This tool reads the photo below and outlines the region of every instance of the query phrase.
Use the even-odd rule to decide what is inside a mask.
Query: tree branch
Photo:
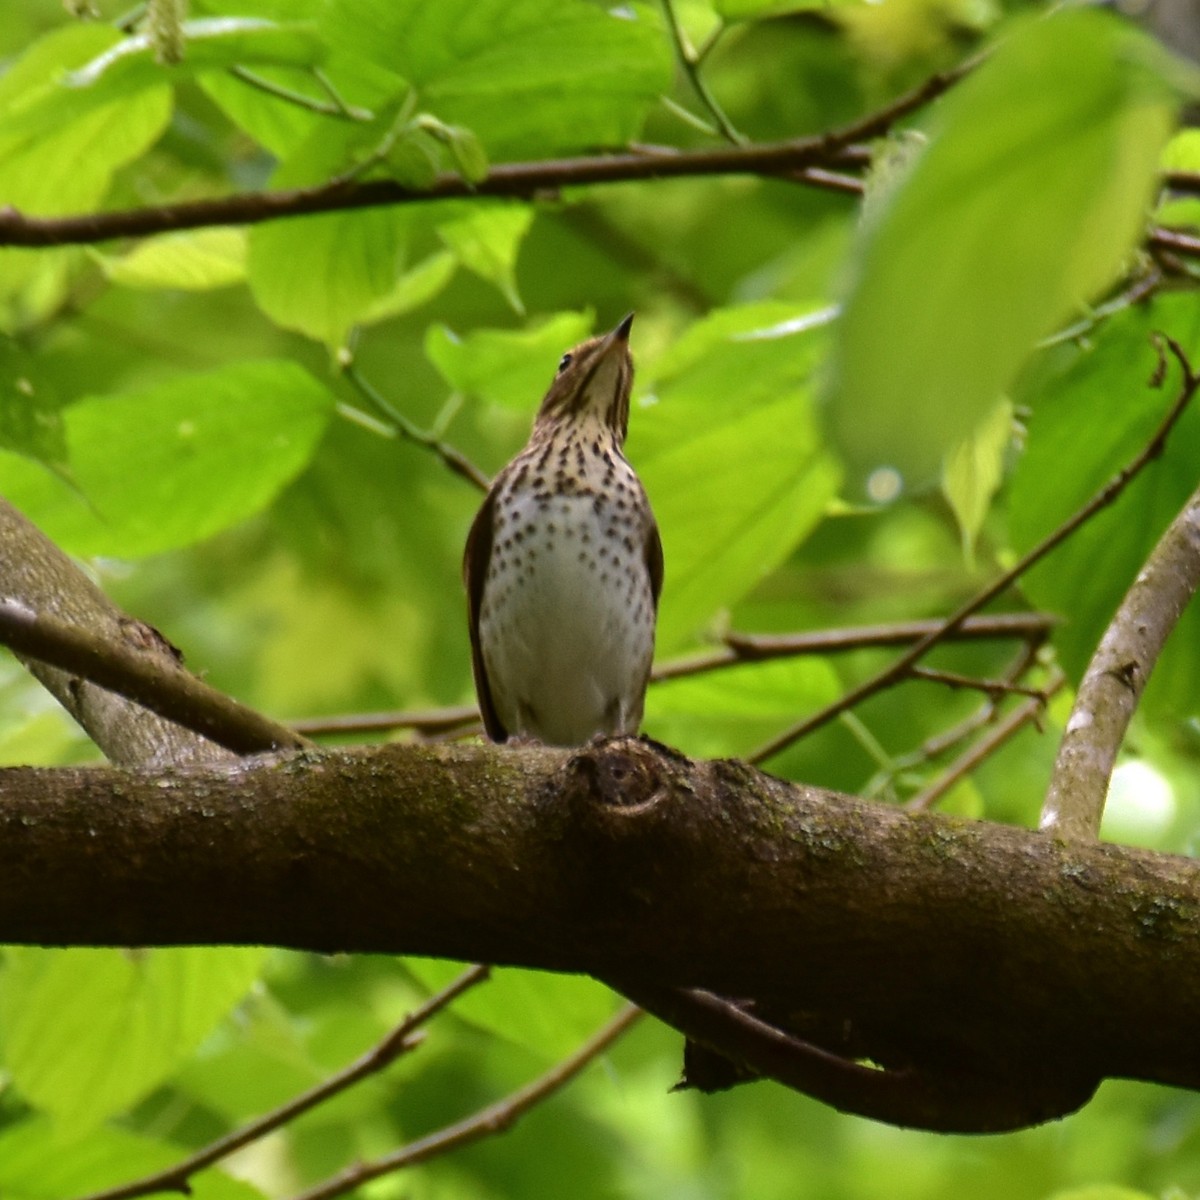
[[[148,670],[179,673],[178,654],[153,628],[121,612],[83,573],[78,566],[21,514],[0,498],[0,595],[18,601],[26,610],[76,628],[89,630],[99,645],[122,648],[126,655],[139,659]],[[123,765],[160,766],[227,759],[231,754],[217,743],[88,681],[86,675],[34,660],[25,660],[25,665],[75,719],[110,760]]]
[[[11,207],[0,209],[0,245],[32,247],[92,243],[125,236],[142,236],[209,226],[254,224],[270,220],[362,208],[460,198],[488,197],[530,200],[570,187],[672,177],[697,177],[739,174],[775,176],[792,174],[813,166],[836,166],[841,150],[886,133],[895,123],[943,93],[975,65],[971,61],[951,71],[936,74],[891,103],[851,124],[819,135],[777,143],[698,150],[618,154],[496,165],[483,180],[471,182],[454,173],[442,173],[426,189],[414,189],[388,179],[359,181],[343,178],[304,188],[251,193],[135,209],[41,218],[24,214]]]
[[[1160,539],[1117,610],[1084,675],[1060,745],[1041,819],[1042,830],[1066,839],[1093,839],[1098,837],[1112,771],[1130,721],[1165,642],[1200,585],[1200,492],[1198,488]],[[1189,387],[1200,382],[1189,375]]]
[[[0,642],[21,655],[59,669],[118,694],[238,755],[310,746],[307,739],[221,693],[184,669],[173,654],[144,654],[147,641],[152,647],[163,640],[149,627],[126,618],[127,627],[138,631],[138,640],[107,641],[87,629],[34,611],[22,600],[0,597]]]
[[[991,1078],[960,1069],[927,1075],[910,1067],[882,1068],[869,1066],[800,1039],[727,1000],[700,989],[628,988],[641,1006],[687,1034],[689,1039],[727,1055],[732,1053],[758,1077],[769,1078],[818,1099],[840,1111],[896,1125],[945,1133],[1004,1133],[1070,1114],[1088,1101],[1101,1080],[1093,1077],[1065,1078],[1054,1072],[1043,1074],[1031,1070],[1020,1080],[1008,1077]],[[692,1083],[686,1056],[683,1088]]]
[[[620,739],[576,751],[482,746],[397,746],[243,761],[231,767],[152,773],[111,769],[11,769],[0,773],[0,941],[59,945],[272,944],[324,951],[411,953],[584,973],[641,986],[694,988],[758,1001],[766,1011],[809,1013],[820,1028],[852,1031],[856,1055],[933,1080],[970,1075],[1012,1088],[1031,1074],[1083,1081],[1116,1074],[1200,1089],[1200,1051],[1190,1033],[1200,1022],[1200,959],[1177,950],[1200,939],[1200,862],[1116,846],[1064,842],[1030,831],[891,808],[774,779],[736,762],[693,762],[641,740]]]

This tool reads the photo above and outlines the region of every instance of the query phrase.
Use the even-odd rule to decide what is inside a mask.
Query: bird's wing
[[[471,526],[466,543],[463,562],[463,574],[468,597],[468,613],[473,672],[478,701],[486,732],[493,741],[504,742],[509,735],[499,718],[492,697],[480,641],[479,624],[483,590],[491,557],[496,490],[494,486],[489,492]]]

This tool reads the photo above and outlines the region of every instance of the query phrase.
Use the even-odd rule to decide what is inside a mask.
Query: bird
[[[491,741],[534,742],[552,746],[580,746],[595,738],[638,733],[653,654],[658,606],[663,577],[663,552],[658,527],[643,485],[624,455],[633,372],[629,343],[633,312],[607,334],[589,339],[565,353],[538,410],[527,445],[497,474],[469,530],[463,558],[474,679],[485,730]]]

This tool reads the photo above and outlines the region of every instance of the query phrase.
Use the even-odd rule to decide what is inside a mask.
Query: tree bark
[[[622,739],[572,752],[530,748],[403,746],[253,759],[153,773],[113,768],[0,771],[0,941],[62,945],[273,944],[314,950],[420,954],[590,974],[620,983],[708,989],[792,1014],[796,1027],[888,1067],[1008,1080],[1131,1077],[1200,1089],[1200,955],[1200,863],[1105,844],[1070,844],[1027,830],[896,809],[781,781],[732,761],[692,762],[645,741]]]

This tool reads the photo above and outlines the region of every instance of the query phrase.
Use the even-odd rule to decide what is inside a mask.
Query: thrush
[[[663,572],[662,542],[644,488],[624,455],[633,371],[629,342],[633,313],[606,335],[589,339],[564,355],[536,416],[528,443],[495,479],[470,529],[464,556],[474,679],[487,736],[500,743],[513,736],[557,746],[580,745],[595,736],[637,733],[653,654],[657,607]]]

